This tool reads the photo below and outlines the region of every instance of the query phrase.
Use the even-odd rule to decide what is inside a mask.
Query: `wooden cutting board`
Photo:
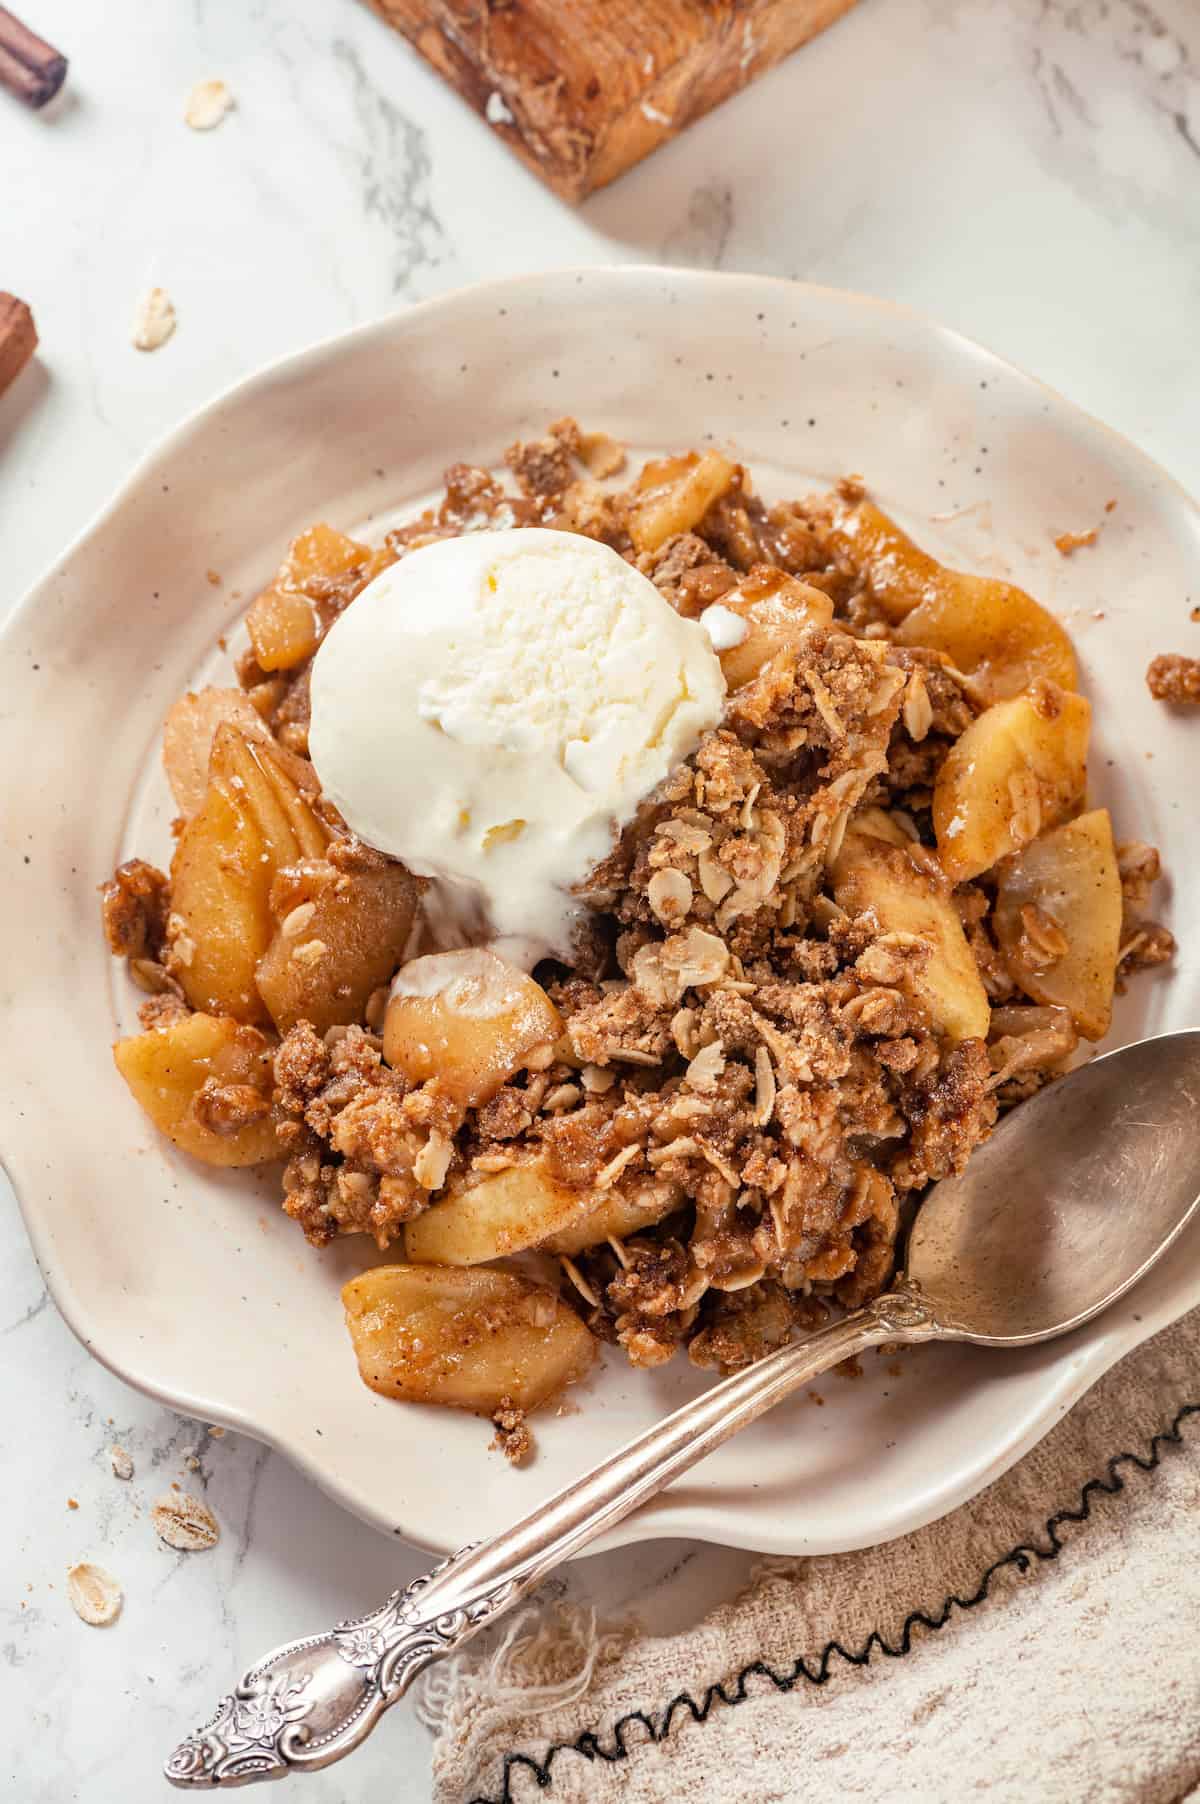
[[[409,40],[527,165],[564,198],[575,203],[609,182],[847,11],[855,0],[369,0],[375,10]]]

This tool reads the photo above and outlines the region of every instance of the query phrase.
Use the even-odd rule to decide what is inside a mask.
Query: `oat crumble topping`
[[[504,1397],[492,1417],[496,1432],[491,1445],[494,1449],[503,1453],[510,1463],[517,1466],[522,1464],[531,1456],[534,1449],[534,1438],[524,1410],[514,1405],[510,1398]]]
[[[1200,659],[1176,654],[1161,654],[1152,660],[1147,671],[1147,682],[1151,695],[1156,699],[1173,703],[1200,704]]]

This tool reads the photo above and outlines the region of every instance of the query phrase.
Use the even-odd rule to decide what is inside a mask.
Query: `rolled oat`
[[[163,1542],[176,1550],[189,1552],[204,1551],[215,1547],[220,1537],[219,1524],[206,1504],[189,1493],[174,1489],[161,1495],[154,1503],[151,1510],[151,1520],[156,1533]]]
[[[67,1594],[69,1602],[80,1619],[91,1626],[107,1626],[117,1619],[122,1607],[123,1595],[120,1585],[106,1569],[92,1562],[81,1562],[70,1566],[67,1575]]]

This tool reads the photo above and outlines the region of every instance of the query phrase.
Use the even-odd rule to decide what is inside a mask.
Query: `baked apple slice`
[[[830,537],[843,558],[865,580],[875,600],[898,629],[898,642],[943,652],[958,669],[971,677],[988,702],[1013,697],[1041,676],[1073,691],[1079,678],[1069,635],[1046,609],[1013,584],[949,569],[919,548],[887,515],[868,500],[835,503]]]
[[[516,1273],[479,1268],[395,1264],[374,1268],[349,1281],[341,1292],[347,1323],[363,1382],[383,1396],[491,1413],[507,1400],[519,1409],[532,1410],[584,1375],[595,1357],[596,1342],[575,1312],[551,1291]]]
[[[676,1205],[679,1189],[665,1180],[656,1180],[630,1195],[614,1190],[586,1192],[561,1184],[549,1172],[543,1159],[538,1158],[492,1174],[457,1181],[444,1197],[405,1226],[405,1256],[417,1263],[476,1265],[534,1247],[553,1253],[573,1253],[604,1242],[609,1236],[624,1237],[663,1218]]]
[[[1039,680],[1023,695],[993,704],[966,729],[945,758],[935,783],[932,812],[940,861],[953,884],[972,878],[1081,809],[1085,800],[1090,707],[1083,697]]]
[[[989,1000],[947,885],[915,862],[895,836],[901,832],[886,821],[883,834],[850,826],[832,871],[834,899],[852,916],[872,911],[883,932],[912,936],[926,949],[924,962],[914,962],[898,983],[926,1006],[934,1028],[953,1044],[970,1037],[987,1037],[990,1021]]]
[[[1001,865],[993,917],[995,931],[1011,973],[1025,993],[1039,1003],[1067,1007],[1079,1032],[1090,1041],[1102,1038],[1110,1026],[1123,908],[1120,876],[1108,811],[1099,808],[1049,831]]]
[[[636,497],[629,514],[629,532],[638,553],[656,552],[670,537],[695,529],[713,503],[729,490],[736,474],[736,466],[714,448],[702,454],[694,452],[648,463],[639,476]]]
[[[284,873],[288,905],[256,970],[257,988],[279,1031],[284,1034],[300,1020],[308,1020],[321,1035],[331,1026],[360,1021],[371,993],[389,982],[408,945],[419,903],[418,885],[404,867],[394,863],[375,870],[346,873],[321,860]]]
[[[280,1156],[270,1114],[273,1043],[256,1030],[229,1018],[197,1013],[115,1043],[114,1060],[131,1093],[154,1123],[176,1146],[205,1163],[225,1168],[260,1164]]]
[[[442,1088],[465,1108],[478,1107],[490,1099],[526,1062],[530,1054],[557,1041],[563,1029],[558,1011],[537,981],[487,948],[475,948],[420,957],[403,966],[396,979],[384,1022],[384,1057],[416,1085],[436,1076]]]
[[[211,686],[183,695],[172,706],[165,718],[163,732],[163,763],[175,803],[183,817],[191,816],[201,806],[208,788],[210,760],[214,738],[221,725],[230,724],[240,728],[245,735],[267,741],[271,736],[247,694],[243,690]]]
[[[825,593],[771,566],[759,566],[751,570],[735,587],[721,596],[715,606],[734,614],[743,623],[744,637],[718,654],[728,689],[733,692],[752,680],[771,659],[781,652],[795,650],[805,630],[814,625],[829,626],[833,616],[833,603]]]
[[[267,673],[294,668],[315,651],[320,635],[320,626],[312,603],[305,595],[271,585],[258,595],[246,614],[246,625],[255,658],[260,668]]]
[[[324,524],[318,524],[297,535],[273,582],[258,595],[248,611],[245,623],[259,668],[267,672],[291,669],[305,661],[317,647],[324,625],[320,604],[330,588],[360,573],[359,589],[395,559],[387,549],[376,550]]]
[[[292,542],[274,581],[280,589],[304,592],[319,600],[322,587],[362,569],[365,582],[395,561],[395,553],[385,547],[373,548],[322,522],[300,532]]]
[[[1078,671],[1069,636],[1049,612],[1024,591],[1000,581],[943,569],[932,594],[907,615],[895,633],[898,643],[941,651],[957,669],[970,677],[985,700],[991,702],[1019,695],[1037,678],[1047,678],[1068,691],[1077,688]]]
[[[276,930],[269,903],[272,880],[283,867],[323,855],[329,836],[301,785],[309,783],[308,766],[283,750],[226,722],[216,732],[210,763],[209,787],[201,807],[184,828],[172,862],[172,942],[179,979],[193,1008],[254,1023],[270,1018],[255,981],[257,967]]]

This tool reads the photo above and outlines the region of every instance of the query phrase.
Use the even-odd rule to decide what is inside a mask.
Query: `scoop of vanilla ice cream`
[[[309,749],[324,791],[359,838],[473,900],[486,917],[485,936],[528,965],[548,953],[568,953],[578,907],[569,893],[606,854],[641,802],[721,717],[726,683],[706,632],[677,615],[651,582],[608,547],[578,535],[539,529],[473,533],[419,548],[377,576],[334,624],[313,661]]]

